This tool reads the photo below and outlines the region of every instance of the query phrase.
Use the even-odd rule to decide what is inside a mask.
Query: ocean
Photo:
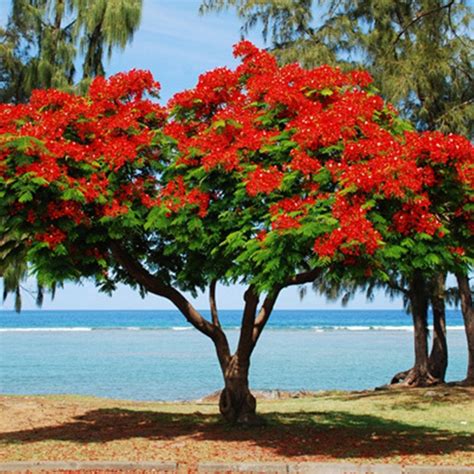
[[[222,380],[212,342],[190,326],[177,311],[25,311],[20,314],[3,310],[0,314],[0,392],[6,394],[59,394],[68,393],[134,400],[187,400],[200,398],[221,388]],[[410,367],[413,360],[413,335],[410,317],[402,311],[388,310],[275,310],[252,356],[250,380],[252,389],[311,390],[356,390],[367,389],[387,383],[393,374]],[[465,377],[467,353],[462,317],[459,311],[447,311],[449,359],[447,380],[459,380]],[[241,312],[228,310],[220,312],[221,320],[232,345],[236,344]]]

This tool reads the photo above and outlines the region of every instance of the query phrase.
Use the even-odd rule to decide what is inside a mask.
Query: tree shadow
[[[416,426],[371,415],[357,415],[342,411],[321,412],[317,411],[292,413],[273,412],[265,414],[268,425],[260,427],[227,426],[218,416],[198,413],[186,414],[113,408],[92,410],[70,422],[57,425],[0,434],[0,442],[6,444],[31,443],[45,441],[67,441],[82,444],[94,442],[100,443],[137,438],[146,438],[150,440],[173,440],[178,437],[186,437],[193,441],[250,441],[257,446],[269,449],[276,455],[288,457],[307,455],[323,455],[327,458],[368,457],[380,457],[398,455],[435,455],[446,454],[456,451],[472,452],[474,448],[471,433],[456,433],[425,426]]]

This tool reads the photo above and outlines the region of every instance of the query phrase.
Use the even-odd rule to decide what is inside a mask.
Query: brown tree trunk
[[[275,303],[282,288],[311,282],[320,275],[322,270],[317,268],[297,274],[289,278],[284,284],[276,285],[268,293],[258,314],[257,309],[259,301],[259,295],[251,284],[247,290],[244,297],[245,303],[238,346],[235,354],[231,355],[227,338],[221,327],[218,314],[216,300],[216,289],[217,279],[212,280],[210,286],[210,305],[212,322],[205,319],[179,291],[148,271],[139,261],[132,257],[123,244],[114,240],[110,245],[110,249],[115,260],[126,270],[130,277],[145,288],[151,293],[166,298],[173,303],[176,307],[196,329],[207,336],[214,342],[219,362],[224,378],[225,386],[221,394],[219,403],[221,415],[231,423],[262,424],[263,420],[256,416],[256,400],[249,390],[248,381],[248,375],[251,354],[272,312]]]
[[[414,367],[405,373],[397,374],[391,382],[394,383],[395,378],[403,374],[403,379],[400,379],[400,385],[410,387],[417,387],[433,385],[439,381],[429,373],[428,344],[428,330],[427,326],[428,310],[428,302],[426,285],[424,278],[421,274],[416,273],[410,283],[409,295],[414,327],[414,338],[415,360]]]
[[[446,336],[445,292],[445,287],[446,275],[440,272],[433,280],[431,295],[430,299],[433,313],[433,333],[432,348],[429,359],[429,371],[431,375],[440,381],[444,383],[448,362],[448,352]]]
[[[465,379],[462,383],[465,385],[474,386],[474,311],[472,295],[467,274],[461,273],[456,273],[456,275],[461,303],[461,308],[463,316],[467,341],[468,351],[468,361],[467,374]]]
[[[220,395],[219,406],[220,412],[225,419],[230,423],[255,424],[259,419],[256,414],[256,400],[249,390],[248,378],[249,360],[242,360],[236,353],[230,359],[224,373],[225,386]]]
[[[219,404],[220,412],[225,419],[231,423],[251,424],[260,424],[261,420],[256,414],[256,400],[249,390],[248,375],[250,364],[250,358],[256,342],[253,337],[253,332],[254,328],[259,297],[251,285],[245,293],[244,297],[245,303],[245,307],[243,313],[240,335],[236,352],[233,356],[228,355],[224,358],[220,357],[225,386],[220,396]],[[219,354],[221,352],[220,345],[216,343],[216,349]]]

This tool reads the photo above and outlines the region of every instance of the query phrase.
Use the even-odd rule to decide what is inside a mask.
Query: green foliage
[[[141,15],[142,0],[12,0],[12,7],[6,28],[0,30],[0,101],[22,102],[27,100],[32,90],[38,88],[54,88],[66,90],[71,89],[74,81],[82,80],[81,89],[85,89],[91,78],[105,73],[103,63],[105,52],[110,56],[115,48],[124,49],[139,26]],[[77,78],[76,67],[79,58],[83,60],[81,70]]]

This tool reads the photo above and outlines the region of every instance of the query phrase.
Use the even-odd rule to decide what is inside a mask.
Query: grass
[[[0,459],[5,461],[46,460],[173,460],[190,464],[207,461],[304,461],[474,465],[474,389],[455,387],[439,387],[435,389],[412,389],[403,391],[357,392],[328,392],[305,398],[276,400],[259,400],[258,409],[268,423],[264,427],[229,427],[220,419],[215,402],[189,403],[166,403],[122,401],[76,396],[0,396]]]

